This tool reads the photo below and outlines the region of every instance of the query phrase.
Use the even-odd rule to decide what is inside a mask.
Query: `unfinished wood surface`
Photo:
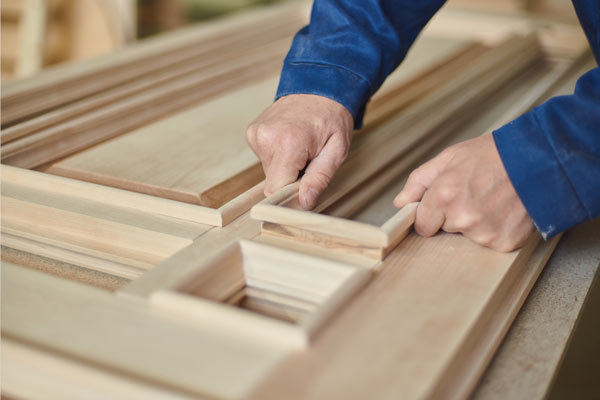
[[[34,185],[30,186],[12,182],[2,179],[2,219],[3,245],[68,262],[88,268],[131,279],[140,276],[144,270],[149,269],[191,243],[193,239],[209,231],[210,226],[137,211],[130,207],[121,208],[116,205],[69,195],[56,188],[41,189]]]
[[[208,259],[230,244],[240,239],[252,239],[260,233],[260,222],[252,220],[247,212],[223,228],[213,229],[195,239],[192,244],[184,248],[137,279],[120,289],[117,293],[126,296],[147,297],[157,290],[172,287],[184,277],[188,276],[197,269],[198,264]]]
[[[229,89],[270,76],[275,72],[277,62],[283,57],[281,43],[279,50],[275,55],[258,55],[244,58],[240,63],[226,66],[213,66],[176,82],[172,85],[161,86],[145,91],[140,95],[121,100],[50,128],[27,136],[19,140],[10,142],[3,146],[2,159],[3,163],[26,168],[33,168],[51,162],[112,138],[160,118],[222,93]]]
[[[369,278],[370,270],[251,241],[241,240],[226,248],[204,263],[199,264],[196,270],[164,290],[158,291],[151,296],[152,303],[214,326],[221,325],[223,330],[238,331],[251,336],[256,336],[256,340],[265,340],[284,343],[297,348],[305,348],[317,331],[332,317],[334,312],[354,294]]]
[[[277,83],[275,77],[222,96],[204,104],[64,160],[48,168],[47,172],[190,203],[217,208],[264,179],[258,160],[246,143],[244,136],[245,127],[265,108],[272,102]]]
[[[456,234],[439,234],[428,240],[411,234],[384,262],[383,270],[360,295],[338,317],[336,323],[320,335],[309,352],[291,359],[264,381],[251,398],[262,399],[288,398],[321,399],[340,397],[351,399],[376,398],[465,398],[485,364],[485,358],[490,356],[557,241],[542,244],[536,247],[540,236],[531,239],[527,247],[517,252],[500,253],[481,247]],[[440,382],[453,382],[468,386],[440,392],[434,391]],[[474,374],[462,381],[464,371]],[[535,248],[534,258],[527,262]]]
[[[210,326],[174,316],[172,312],[164,312],[138,300],[117,297],[107,292],[6,263],[2,267],[2,336],[11,340],[19,340],[74,359],[95,368],[101,368],[111,374],[131,376],[156,386],[191,396],[228,399],[241,397],[289,353],[285,347],[259,341],[249,341],[234,332],[223,332]]]
[[[295,21],[300,24],[299,20],[306,20],[309,7],[308,2],[286,3],[278,7],[263,8],[231,17],[223,20],[219,20],[165,34],[102,58],[51,69],[32,79],[16,81],[4,86],[2,92],[2,127],[6,126],[69,102],[84,98],[100,91],[106,90],[161,69],[169,67],[177,56],[181,59],[181,53],[192,52],[200,47],[214,52],[231,43],[235,43],[248,34],[249,30],[268,30]]]
[[[511,35],[537,33],[543,48],[553,58],[567,60],[584,48],[589,46],[585,35],[581,27],[576,24],[550,22],[546,19],[529,16],[525,14],[504,14],[462,9],[455,7],[445,7],[433,17],[422,33],[443,36],[449,38],[479,41],[491,45],[496,44]]]
[[[73,358],[19,342],[3,335],[2,344],[1,362],[4,367],[1,373],[3,396],[10,398],[44,399],[50,397],[65,400],[79,400],[83,398],[102,400],[107,399],[138,400],[181,400],[202,399],[198,396],[193,396],[171,390],[112,371],[105,370]]]
[[[181,80],[190,83],[189,75],[200,74],[202,70],[217,65],[224,67],[229,64],[243,64],[242,60],[246,57],[257,54],[264,60],[268,59],[269,54],[280,54],[281,60],[289,46],[293,32],[298,27],[292,23],[274,32],[250,32],[241,43],[220,48],[216,54],[206,54],[206,50],[202,45],[181,54],[186,58],[179,60],[170,58],[171,64],[168,68],[163,69],[118,86],[87,97],[78,101],[67,104],[2,130],[1,137],[4,144],[55,125],[96,109],[107,106],[117,101],[134,96],[138,96],[148,90],[161,86],[174,86],[174,91],[178,89],[174,84]],[[36,100],[32,99],[29,103]]]
[[[32,190],[39,190],[43,192],[51,192],[73,198],[92,201],[127,209],[133,209],[153,215],[159,215],[176,218],[184,221],[188,221],[215,226],[223,225],[222,217],[218,211],[161,198],[95,184],[25,169],[2,165],[1,170],[1,179],[3,184],[8,183],[27,187]]]
[[[271,103],[277,83],[275,79],[224,96],[187,112],[158,123],[60,162],[50,167],[49,172],[109,185],[158,195],[217,208],[235,194],[247,189],[248,185],[259,181],[263,178],[262,170],[252,152],[246,147],[242,134],[246,126],[265,108]],[[390,89],[407,82],[416,75],[418,66],[437,64],[463,50],[468,44],[454,41],[450,42],[435,38],[423,38],[407,61],[408,68],[393,75],[387,85]],[[219,183],[230,171],[231,163],[239,163],[246,168],[240,177]],[[165,154],[158,161],[155,157],[152,164],[146,162],[150,155]],[[220,165],[218,169],[224,175],[215,177],[215,163]],[[223,153],[224,149],[231,150],[235,148],[243,153]],[[138,149],[137,157],[131,157],[131,147]],[[431,53],[439,53],[434,57],[422,57]],[[409,98],[414,99],[417,95],[413,90]],[[148,165],[153,168],[140,168],[140,165]],[[433,48],[441,48],[445,50],[434,52]],[[232,117],[229,110],[237,110]],[[178,161],[173,165],[175,154]],[[4,150],[10,150],[10,143]],[[118,156],[127,153],[128,157]]]

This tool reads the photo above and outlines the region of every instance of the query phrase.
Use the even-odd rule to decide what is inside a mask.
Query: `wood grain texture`
[[[164,215],[142,212],[129,205],[122,207],[111,202],[110,192],[102,198],[102,187],[97,188],[97,193],[83,191],[77,182],[73,185],[61,178],[46,180],[44,174],[28,171],[23,175],[17,170],[3,168],[2,187],[2,220],[3,244],[22,250],[68,262],[88,268],[131,279],[140,276],[144,270],[149,269],[191,243],[197,237],[210,230],[211,226],[169,217]],[[20,180],[15,177],[26,178]]]
[[[119,375],[133,376],[146,382],[193,396],[215,398],[240,398],[269,370],[278,364],[288,353],[284,348],[245,339],[235,334],[226,334],[209,326],[187,321],[142,302],[115,296],[107,292],[6,263],[2,269],[2,336],[21,340]]]
[[[198,396],[193,396],[148,383],[148,382],[125,376],[115,371],[108,371],[62,354],[36,348],[7,337],[2,336],[2,365],[10,367],[2,369],[3,397],[16,398],[41,399],[51,397],[59,398],[65,400],[79,400],[83,398],[97,399],[164,400],[181,400],[202,399]],[[30,367],[35,364],[35,368]]]
[[[222,217],[218,211],[161,198],[118,189],[77,180],[5,165],[2,165],[1,176],[2,183],[8,183],[27,187],[33,190],[38,190],[48,192],[60,193],[68,197],[97,202],[118,207],[138,210],[153,215],[160,215],[219,227],[222,223]]]
[[[263,8],[216,21],[171,32],[99,59],[52,68],[31,79],[15,81],[2,87],[2,128],[19,121],[37,115],[61,105],[87,97],[162,69],[171,67],[173,63],[204,51],[219,51],[224,46],[229,46],[248,35],[249,30],[271,30],[280,25],[295,23],[299,25],[307,19],[309,4],[304,2],[286,4],[268,9]]]
[[[412,234],[396,248],[384,262],[382,271],[356,299],[337,316],[336,323],[319,336],[310,352],[290,359],[265,380],[251,398],[262,399],[288,398],[317,399],[337,398],[360,399],[371,397],[376,386],[377,398],[463,398],[468,395],[468,390],[432,392],[441,381],[455,382],[452,378],[457,377],[466,370],[476,374],[461,382],[471,386],[485,366],[484,359],[492,354],[501,332],[508,326],[528,288],[514,282],[531,285],[537,275],[529,274],[530,268],[538,273],[543,264],[537,256],[529,268],[527,261],[539,242],[539,237],[534,237],[524,249],[514,253],[500,253],[475,245],[460,235],[440,234],[426,240]],[[506,307],[502,316],[492,322],[486,319],[499,307]],[[545,244],[537,250],[546,256],[551,253],[552,248]],[[471,348],[468,341],[482,339],[485,344]],[[492,340],[486,343],[481,334]],[[475,357],[464,361],[469,353]]]
[[[190,203],[216,208],[260,182],[264,177],[255,155],[245,142],[244,131],[253,118],[271,103],[277,82],[275,77],[251,85],[176,115],[64,160],[48,168],[47,172]]]

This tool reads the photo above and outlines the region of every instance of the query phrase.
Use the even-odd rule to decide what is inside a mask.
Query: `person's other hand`
[[[522,246],[533,229],[533,223],[512,185],[502,163],[491,134],[485,135],[451,146],[429,161],[414,170],[410,175],[405,186],[394,200],[394,205],[399,208],[411,202],[421,201],[417,209],[415,229],[418,234],[427,237],[434,235],[439,229],[449,232],[460,232],[473,241],[496,250],[506,252],[511,251]]]
[[[246,140],[261,162],[266,176],[265,195],[269,195],[286,185],[297,180],[299,172],[310,162],[300,182],[299,193],[300,205],[306,210],[314,208],[318,198],[328,185],[337,169],[347,156],[352,136],[353,118],[347,109],[337,102],[321,96],[300,94],[281,97],[262,113],[246,130]]]

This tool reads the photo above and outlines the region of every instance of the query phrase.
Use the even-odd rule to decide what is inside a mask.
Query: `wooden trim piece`
[[[313,213],[297,209],[298,183],[292,184],[252,208],[251,217],[271,224],[263,226],[263,233],[293,237],[299,240],[320,244],[326,247],[344,248],[381,259],[407,234],[414,220],[416,206],[414,205],[399,213],[384,225],[385,229],[358,222],[318,214],[372,176],[375,177],[368,192],[373,193],[396,176],[385,170],[386,166],[406,154],[407,158],[399,166],[386,167],[396,172],[402,172],[413,161],[421,157],[466,117],[464,111],[492,93],[506,81],[537,60],[541,55],[535,37],[513,38],[489,52],[485,57],[464,70],[464,74],[451,81],[430,96],[426,97],[396,120],[358,139],[347,160],[340,169],[331,185],[323,195]],[[412,135],[389,135],[393,128],[393,133],[410,131]],[[436,140],[428,140],[429,146],[424,145],[425,138],[433,134]],[[378,169],[386,179],[377,178]],[[366,201],[368,196],[360,196],[360,202]],[[511,60],[519,54],[519,62]],[[375,153],[379,154],[375,160],[370,156]],[[411,126],[414,117],[417,123]],[[522,56],[524,50],[528,57]]]
[[[10,248],[56,260],[112,275],[121,277],[132,280],[141,276],[146,269],[137,267],[111,260],[89,254],[89,251],[79,252],[50,244],[44,239],[37,237],[29,236],[20,231],[15,236],[2,230],[2,245]]]
[[[130,400],[199,400],[197,396],[192,396],[119,374],[114,371],[105,370],[93,365],[42,349],[16,341],[15,339],[3,336],[2,341],[2,393],[10,398],[23,398],[32,399],[59,398],[65,400],[78,400],[84,398]]]
[[[482,316],[472,328],[462,344],[459,354],[447,367],[443,376],[427,397],[434,399],[443,398],[459,400],[469,397],[508,330],[521,307],[561,238],[561,234],[547,241],[540,241],[528,258],[516,259],[516,267],[503,280],[496,291],[495,296],[503,298],[498,303],[490,302],[482,313]]]
[[[181,277],[167,288],[153,293],[149,299],[152,303],[196,319],[200,322],[217,326],[224,331],[242,332],[255,340],[266,340],[297,348],[305,348],[313,336],[343,303],[347,301],[370,277],[369,270],[256,242],[241,240],[234,243],[201,264],[186,277]],[[283,309],[283,314],[294,315],[284,310],[289,303],[294,308],[299,303],[306,304],[308,308],[295,320],[288,322],[271,318],[262,310],[257,313],[223,304],[224,300],[230,298],[241,289],[260,292],[273,309]]]
[[[156,215],[161,215],[214,226],[222,226],[223,218],[220,211],[208,208],[115,188],[100,185],[77,180],[6,165],[1,166],[1,179],[3,183],[9,183],[24,186],[37,190],[59,193],[68,196],[141,211]],[[250,203],[246,203],[246,197],[253,197],[243,195],[237,206],[230,206],[235,209],[227,212],[234,215],[238,213],[241,214],[251,207]],[[241,202],[241,208],[249,207],[244,210],[238,208]],[[227,218],[231,220],[231,215]]]
[[[14,188],[3,185],[2,202],[2,232],[38,242],[122,264],[144,270],[149,269],[191,243],[191,240],[87,215],[63,210],[9,197]],[[132,270],[128,268],[122,274],[117,271],[102,271],[129,278]]]
[[[129,208],[155,215],[160,215],[197,223],[221,227],[227,225],[247,211],[255,204],[263,199],[264,182],[262,182],[228,202],[218,209],[214,209],[129,191],[49,174],[6,165],[1,166],[1,179],[3,183],[10,183],[36,190],[60,193],[66,196],[83,199],[123,208]]]
[[[151,384],[183,392],[193,396],[230,399],[243,397],[270,370],[281,362],[289,353],[289,348],[258,340],[248,340],[234,332],[226,332],[182,318],[138,300],[115,296],[108,292],[7,263],[2,264],[2,336],[40,347],[116,374],[136,377]]]
[[[154,292],[166,288],[172,287],[184,277],[188,277],[196,271],[198,264],[208,259],[224,247],[240,239],[252,239],[260,233],[260,222],[252,220],[247,212],[221,229],[213,229],[196,239],[192,244],[181,250],[137,279],[131,282],[116,292],[118,295],[140,297],[148,297]]]

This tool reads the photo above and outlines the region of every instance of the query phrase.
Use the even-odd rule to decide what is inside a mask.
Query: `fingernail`
[[[306,210],[310,210],[314,208],[316,204],[318,196],[319,195],[317,191],[311,188],[312,189],[308,189],[308,190],[305,194],[304,201],[305,199],[305,208]]]

